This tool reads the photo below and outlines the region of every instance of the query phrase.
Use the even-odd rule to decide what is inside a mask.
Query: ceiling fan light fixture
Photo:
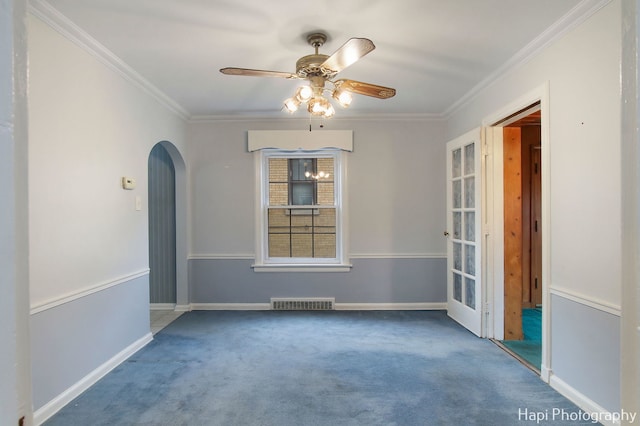
[[[335,114],[335,110],[328,100],[323,97],[314,97],[309,101],[308,105],[308,109],[309,113],[315,116],[320,116],[326,118],[330,118]]]
[[[313,115],[319,116],[324,114],[325,108],[321,102],[323,98],[321,98],[315,97],[310,100],[308,104],[308,111]]]
[[[326,118],[330,118],[335,115],[335,111],[334,107],[330,104],[329,103],[324,113],[324,117]]]
[[[289,98],[284,101],[284,105],[285,109],[290,113],[293,113],[298,110],[298,108],[301,102],[296,98],[292,97],[293,98]]]
[[[333,91],[332,96],[343,108],[348,108],[351,103],[353,99],[351,93],[345,90],[342,90],[338,88],[337,88]]]
[[[302,103],[307,102],[312,98],[313,94],[313,90],[310,86],[306,85],[299,87],[296,92],[295,98],[300,102]]]

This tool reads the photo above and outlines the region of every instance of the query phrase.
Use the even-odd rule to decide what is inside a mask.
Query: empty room
[[[154,425],[207,424],[217,425],[640,424],[640,153],[638,145],[638,64],[639,6],[637,0],[452,0],[270,2],[240,1],[3,0],[0,9],[1,52],[0,157],[2,176],[1,250],[0,419],[1,425]]]

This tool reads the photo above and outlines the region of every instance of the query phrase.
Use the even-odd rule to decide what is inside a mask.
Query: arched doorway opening
[[[152,332],[157,332],[177,317],[181,313],[188,310],[187,268],[186,207],[186,174],[184,161],[178,150],[171,142],[163,141],[156,144],[150,152],[148,162],[149,242],[149,289]]]

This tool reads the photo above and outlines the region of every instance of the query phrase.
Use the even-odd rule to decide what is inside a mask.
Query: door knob
[[[447,237],[450,235],[449,232],[445,231],[444,232],[444,236]]]

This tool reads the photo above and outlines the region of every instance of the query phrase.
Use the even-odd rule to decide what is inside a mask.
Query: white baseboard
[[[175,310],[176,305],[172,303],[150,303],[150,310]]]
[[[187,312],[191,310],[191,305],[187,304],[188,305],[179,305],[171,303],[150,303],[150,310],[154,311],[157,310],[169,310],[177,312]]]
[[[549,385],[576,405],[583,411],[592,414],[603,413],[607,413],[608,411],[580,392],[556,376],[551,373],[549,383]],[[603,425],[610,426],[616,426],[621,424],[608,421],[603,417],[600,421]]]
[[[552,370],[547,367],[548,366],[542,365],[541,367],[540,376],[543,381],[548,384],[550,381],[552,374]]]
[[[39,409],[34,414],[34,425],[40,425],[81,394],[136,352],[153,340],[152,334],[149,333],[144,336],[124,349],[109,360],[84,377],[79,381]]]
[[[447,305],[444,303],[335,303],[335,310],[445,310]],[[190,310],[271,310],[270,303],[194,303],[190,305]]]
[[[270,303],[193,303],[189,306],[191,310],[256,310],[270,310]]]
[[[448,304],[444,303],[336,303],[335,306],[336,310],[446,310]]]

